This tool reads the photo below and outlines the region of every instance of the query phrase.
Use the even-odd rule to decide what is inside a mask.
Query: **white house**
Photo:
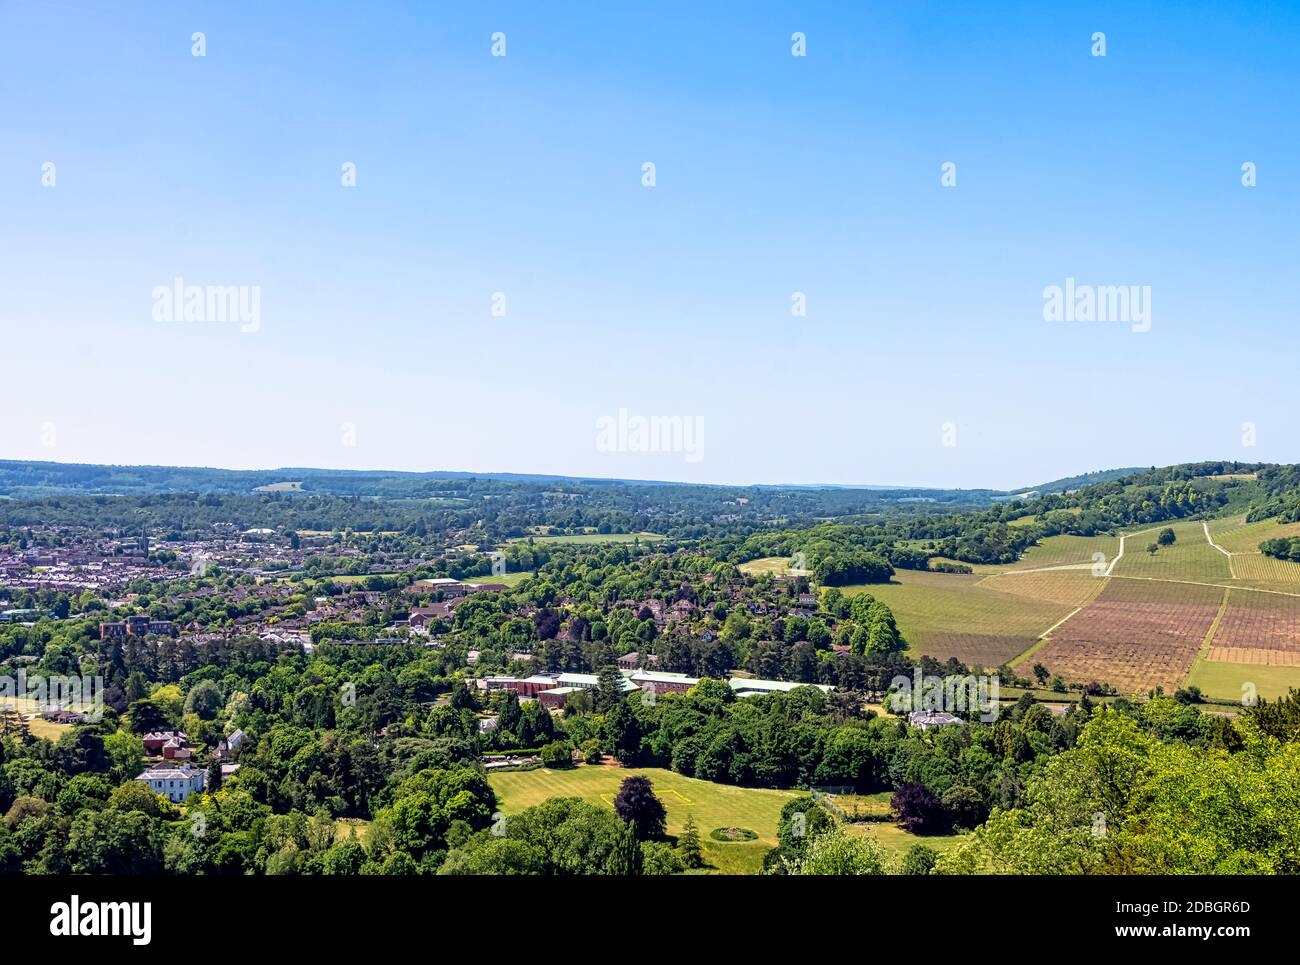
[[[147,782],[151,790],[165,796],[174,803],[183,803],[191,794],[204,790],[205,774],[203,769],[191,767],[186,764],[178,767],[158,767],[144,771],[135,779]]]
[[[955,724],[964,726],[965,722],[960,718],[946,712],[921,710],[910,712],[908,716],[910,724],[924,731],[931,728]]]

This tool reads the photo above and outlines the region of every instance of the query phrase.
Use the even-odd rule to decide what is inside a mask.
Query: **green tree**
[[[851,835],[837,827],[812,839],[798,866],[797,873],[801,875],[881,875],[889,873],[888,861],[879,842],[870,837]]]
[[[688,815],[682,830],[677,839],[677,853],[683,867],[689,869],[694,869],[702,867],[704,863],[701,838],[692,813]]]

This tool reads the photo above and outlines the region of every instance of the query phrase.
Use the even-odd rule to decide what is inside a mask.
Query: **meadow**
[[[649,778],[665,806],[669,835],[677,835],[690,814],[699,828],[708,870],[719,873],[742,874],[759,873],[765,853],[775,846],[780,810],[787,801],[800,795],[792,791],[736,787],[689,778],[661,768],[627,768],[583,765],[572,769],[558,770],[543,769],[491,774],[488,778],[498,798],[498,806],[507,815],[554,797],[576,797],[610,808],[624,778],[636,775]],[[709,837],[714,828],[745,827],[758,835],[751,841],[722,842]]]

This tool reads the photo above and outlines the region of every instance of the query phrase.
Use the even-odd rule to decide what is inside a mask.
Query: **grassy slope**
[[[767,850],[776,846],[776,832],[781,807],[797,793],[789,791],[733,787],[685,777],[665,769],[583,766],[570,770],[541,770],[492,774],[489,779],[498,796],[500,807],[507,815],[555,796],[574,796],[609,807],[623,779],[638,774],[649,778],[666,806],[669,834],[677,834],[689,813],[693,815],[701,835],[707,862],[719,872],[737,874],[758,873]],[[734,826],[748,828],[760,836],[749,842],[718,842],[709,836],[714,828]]]
[[[1081,579],[1090,580],[1086,573],[1067,571],[1060,574],[1028,574],[1010,579],[1034,579],[1034,583],[1021,588],[1007,580],[988,585],[982,576],[899,571],[892,582],[843,588],[846,594],[869,593],[889,605],[913,653],[922,653],[941,658],[954,656],[966,663],[994,667],[1024,652],[1041,634],[1078,605],[1059,601],[1059,596],[1069,596],[1068,584],[1082,593]],[[1045,582],[1059,581],[1058,600],[1042,598]],[[1009,592],[1019,588],[1032,593]]]
[[[1155,542],[1159,530],[1130,537],[1126,542],[1124,555],[1113,571],[1115,576],[1207,582],[1228,581],[1231,576],[1227,557],[1208,543],[1200,520],[1184,520],[1170,525],[1176,535],[1176,544],[1159,548],[1155,554],[1147,553],[1146,546]]]

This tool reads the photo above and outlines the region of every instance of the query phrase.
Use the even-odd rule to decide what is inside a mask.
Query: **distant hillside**
[[[1096,471],[1059,479],[1042,484],[1011,491],[1015,493],[1032,492],[1042,494],[1061,493],[1097,484],[1125,478],[1149,471],[1150,467],[1136,467]]]
[[[664,487],[712,490],[722,493],[794,493],[840,503],[856,492],[872,502],[932,502],[945,504],[986,505],[1000,494],[993,489],[966,490],[900,486],[767,485],[727,486],[653,480],[606,478],[505,472],[348,470],[290,467],[262,470],[235,470],[200,467],[126,466],[15,460],[0,460],[0,494],[23,498],[51,496],[67,493],[134,495],[157,493],[247,493],[251,492],[390,497],[419,497],[439,494],[440,483],[474,480],[530,486],[556,485],[582,487]]]

